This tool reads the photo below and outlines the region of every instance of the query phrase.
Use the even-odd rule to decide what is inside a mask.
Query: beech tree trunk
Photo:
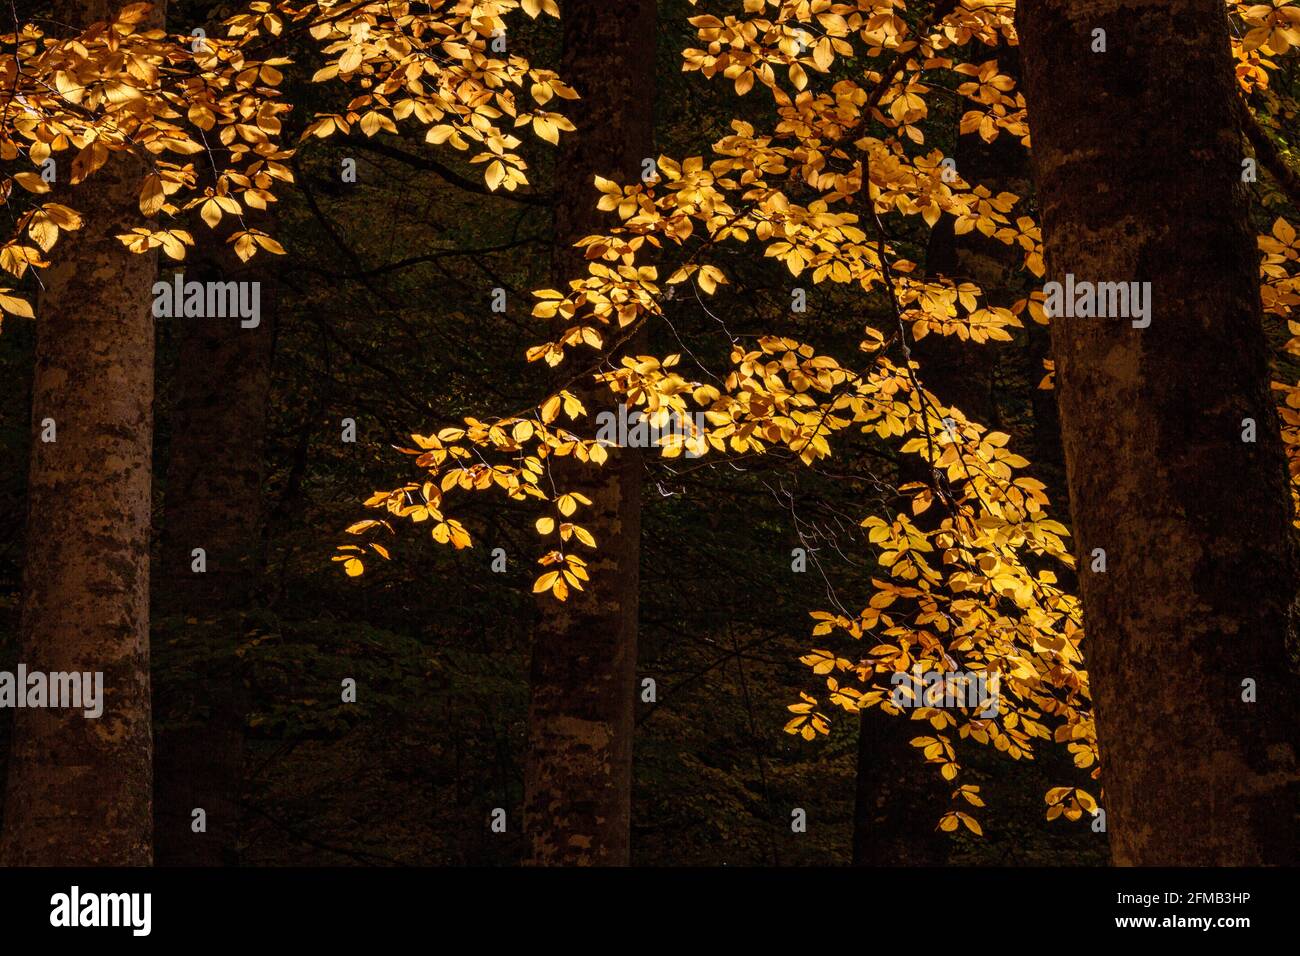
[[[93,720],[79,710],[39,708],[15,710],[0,860],[5,865],[148,865],[151,861],[151,752],[149,662],[149,556],[154,338],[150,291],[156,275],[156,256],[131,254],[114,235],[139,224],[140,161],[134,157],[115,156],[66,198],[83,216],[83,228],[62,238],[43,277],[46,289],[39,298],[33,396],[33,427],[19,659],[30,671],[103,672],[103,714]],[[54,21],[85,26],[107,19],[115,5],[103,0],[55,3]],[[70,174],[71,152],[57,154],[60,182]],[[56,441],[41,441],[46,419],[54,422]],[[163,8],[158,6],[152,22],[162,24]]]
[[[1120,6],[1097,0],[1021,0],[1017,14],[1024,59],[1035,172],[1051,280],[1152,282],[1151,325],[1136,329],[1128,318],[1052,318],[1056,380],[1087,630],[1086,657],[1097,713],[1107,823],[1115,862],[1124,865],[1241,865],[1295,862],[1300,783],[1296,761],[1297,678],[1288,661],[1297,583],[1286,469],[1269,383],[1259,292],[1259,254],[1249,225],[1225,9],[1220,0],[1133,0]],[[1245,418],[1258,426],[1255,442],[1242,441]],[[1092,570],[1095,549],[1105,550],[1105,572]],[[1255,685],[1256,702],[1243,702],[1244,681]],[[1102,29],[1106,52],[1092,50]]]
[[[530,862],[539,865],[626,865],[629,861],[632,747],[634,720],[639,573],[641,460],[636,451],[614,451],[599,471],[561,459],[553,464],[557,485],[589,496],[593,504],[580,510],[576,519],[594,534],[599,549],[590,562],[591,581],[562,605],[547,595],[541,598],[540,620],[533,637],[528,749],[525,762],[524,826],[531,847]],[[569,114],[578,130],[562,139],[556,186],[554,268],[557,282],[564,283],[587,273],[583,250],[572,248],[573,241],[608,228],[611,221],[596,209],[595,175],[631,184],[640,176],[642,159],[653,155],[654,54],[656,31],[655,0],[611,4],[604,0],[564,0],[561,6],[564,50],[559,74],[582,95]],[[577,389],[593,423],[599,411],[615,407],[604,385]]]
[[[244,264],[224,240],[232,228],[214,234],[200,226],[196,248],[184,271],[186,281],[260,282],[260,323],[246,329],[239,318],[174,318],[179,343],[176,380],[178,394],[172,426],[155,605],[159,611],[216,623],[215,639],[204,647],[193,672],[165,686],[155,679],[156,715],[155,846],[158,865],[230,866],[236,863],[247,691],[236,653],[242,635],[241,614],[254,599],[261,555],[263,449],[275,324],[274,257],[263,251]],[[194,573],[192,552],[198,547],[205,551],[206,572]],[[206,832],[193,832],[193,809],[205,810]],[[275,232],[264,216],[245,213],[252,227]]]

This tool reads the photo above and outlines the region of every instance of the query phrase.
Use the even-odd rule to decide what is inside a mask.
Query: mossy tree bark
[[[82,229],[63,237],[43,278],[45,289],[39,297],[33,397],[33,429],[19,658],[30,671],[103,672],[103,714],[90,720],[78,710],[37,708],[15,710],[0,861],[7,865],[148,865],[151,861],[151,749],[149,663],[149,560],[154,344],[151,292],[157,269],[156,256],[131,254],[115,236],[139,224],[140,160],[117,155],[65,198],[84,216]],[[86,26],[108,18],[117,5],[104,0],[55,3],[54,22]],[[41,441],[46,419],[54,421],[56,441]],[[71,155],[62,153],[58,173],[67,177]],[[158,5],[152,23],[162,24],[165,7]]]
[[[1296,763],[1297,677],[1288,662],[1297,582],[1286,468],[1270,388],[1259,292],[1259,255],[1248,219],[1225,7],[1217,0],[1022,0],[1018,8],[1035,169],[1050,280],[1151,282],[1151,325],[1137,329],[1128,318],[1052,318],[1056,381],[1087,631],[1086,659],[1096,704],[1108,829],[1115,862],[1127,865],[1242,865],[1295,862],[1299,778]],[[1243,419],[1257,423],[1257,441],[1243,442]],[[1257,684],[1257,703],[1243,702],[1243,681]],[[1094,549],[1105,551],[1105,572],[1092,571]]]

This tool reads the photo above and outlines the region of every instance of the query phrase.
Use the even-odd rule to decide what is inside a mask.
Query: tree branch
[[[1258,162],[1269,172],[1280,187],[1294,205],[1300,208],[1300,174],[1288,164],[1266,131],[1260,124],[1244,100],[1237,98],[1242,128],[1254,151]]]
[[[341,138],[339,141],[401,162],[414,168],[432,171],[448,182],[470,192],[530,205],[547,206],[552,202],[549,194],[533,193],[522,193],[489,190],[485,184],[465,177],[435,160],[409,152],[377,140],[353,135]]]

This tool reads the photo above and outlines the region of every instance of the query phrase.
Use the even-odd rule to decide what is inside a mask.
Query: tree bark
[[[583,493],[593,501],[576,519],[594,534],[599,550],[590,564],[591,581],[562,605],[543,595],[532,651],[528,749],[525,764],[524,826],[531,848],[530,862],[539,865],[627,865],[630,853],[631,777],[639,581],[641,458],[635,451],[614,451],[600,471],[562,459],[552,463],[558,487]],[[596,209],[595,175],[634,183],[644,158],[652,155],[656,10],[655,0],[635,0],[615,5],[602,0],[567,0],[562,4],[563,50],[560,75],[582,95],[570,113],[578,131],[563,139],[557,170],[554,265],[557,283],[586,275],[586,261],[573,241],[609,228],[609,220]],[[591,385],[575,390],[591,416],[615,406],[605,385]]]
[[[1124,865],[1236,865],[1294,863],[1300,786],[1296,763],[1297,676],[1288,661],[1297,579],[1286,469],[1269,382],[1259,291],[1259,261],[1240,175],[1242,159],[1225,9],[1218,0],[1021,0],[1017,16],[1025,64],[1036,179],[1051,280],[1152,282],[1150,327],[1134,328],[1128,318],[1052,318],[1056,379],[1088,637],[1085,652],[1096,706],[1108,827],[1115,862]],[[1257,682],[1258,702],[1243,703],[1243,680]],[[1256,442],[1241,439],[1246,417],[1258,424]],[[1094,549],[1105,549],[1106,571],[1091,571]],[[1091,52],[1096,29],[1105,30],[1106,52]]]
[[[103,672],[103,714],[97,719],[83,717],[81,710],[36,708],[15,710],[0,861],[7,865],[148,865],[151,861],[151,753],[148,616],[154,328],[150,305],[157,257],[130,253],[114,236],[139,223],[140,166],[135,157],[115,156],[66,199],[83,214],[83,229],[62,238],[39,300],[33,393],[33,429],[19,660],[31,671]],[[56,3],[55,21],[86,26],[110,16],[109,0]],[[56,441],[41,441],[44,419],[55,421]],[[61,178],[69,175],[70,153],[59,160]],[[163,7],[157,7],[151,23],[162,24]]]

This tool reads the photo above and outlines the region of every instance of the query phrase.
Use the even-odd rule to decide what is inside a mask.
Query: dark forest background
[[[469,414],[527,404],[543,387],[545,371],[522,360],[539,338],[530,290],[551,286],[551,208],[556,150],[525,142],[533,183],[527,195],[488,194],[461,155],[384,136],[306,142],[294,160],[298,183],[280,191],[273,230],[290,255],[262,262],[265,373],[205,343],[188,342],[180,320],[159,320],[155,410],[152,671],[160,786],[186,753],[224,745],[214,727],[236,727],[238,829],[223,840],[223,860],[243,864],[518,864],[527,853],[518,827],[528,698],[528,640],[534,617],[531,511],[468,498],[458,510],[477,546],[456,552],[409,530],[391,541],[395,557],[350,580],[329,560],[345,526],[363,516],[360,501],[409,474],[393,445]],[[724,463],[645,458],[638,677],[656,680],[657,701],[637,704],[631,861],[646,865],[850,864],[857,839],[888,841],[897,863],[1097,865],[1108,861],[1107,838],[1082,823],[1046,822],[1043,792],[1071,768],[1062,747],[1044,746],[1036,760],[1016,763],[977,747],[966,782],[982,786],[984,836],[937,833],[923,795],[946,787],[913,749],[874,748],[842,714],[829,737],[808,742],[782,732],[788,706],[808,684],[809,610],[861,601],[876,570],[855,519],[871,472],[897,476],[901,466],[883,443],[857,436],[821,472],[775,461],[743,474]],[[1040,389],[1048,331],[1032,322],[1012,342],[930,348],[927,384],[1011,436],[1067,523],[1070,515],[1053,398]],[[739,335],[776,325],[851,355],[864,322],[887,322],[882,303],[837,286],[807,284],[807,313],[789,317],[790,274],[746,247],[720,248],[731,283],[704,307],[687,293],[667,304],[670,324],[689,330],[720,322]],[[9,321],[0,343],[0,670],[15,666],[31,417],[32,323]],[[659,3],[654,152],[678,157],[706,152],[735,116],[770,123],[770,102],[680,71],[680,51],[696,41],[686,0]],[[931,145],[991,171],[1018,194],[1031,193],[1023,157],[976,154],[957,134],[960,104],[934,97]],[[941,229],[910,236],[912,258],[955,256],[1010,297],[1023,293],[1023,276],[995,250],[963,247]],[[239,570],[206,582],[203,594],[177,583],[176,554],[188,554],[187,532],[207,526],[224,530]],[[291,126],[343,105],[345,94],[298,68],[287,76]],[[559,25],[526,20],[511,37],[539,65],[559,60]],[[171,3],[171,24],[215,23],[224,8],[203,1]],[[250,402],[265,404],[265,438],[240,430]],[[654,355],[675,350],[666,323],[651,332]],[[0,710],[0,778],[13,714]],[[495,807],[508,811],[507,832],[492,833],[488,817]],[[341,680],[357,680],[357,703],[340,703]],[[179,490],[222,481],[219,499]],[[807,833],[791,832],[791,809],[807,810]],[[492,288],[507,289],[507,312],[490,310]],[[791,571],[792,548],[811,554],[806,572]],[[493,548],[507,552],[506,572],[491,571]],[[340,181],[346,158],[356,160],[356,184]],[[307,42],[293,56],[308,65],[317,54]],[[356,442],[342,441],[345,419],[355,420]]]

